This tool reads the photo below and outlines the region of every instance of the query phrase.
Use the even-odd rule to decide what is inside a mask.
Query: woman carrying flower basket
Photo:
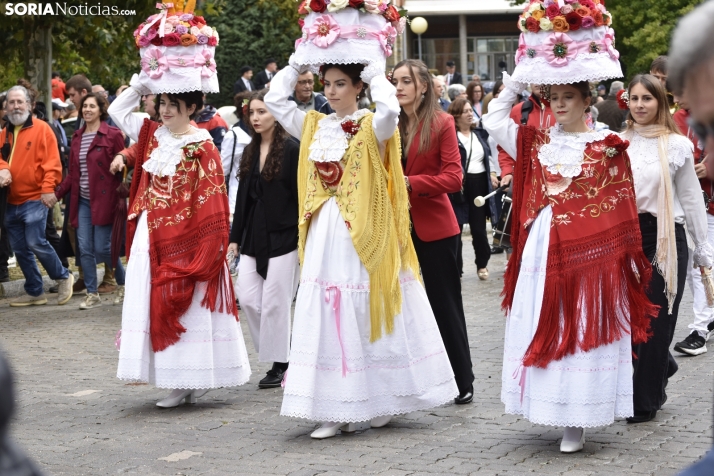
[[[512,238],[513,254],[505,276],[503,308],[508,312],[505,342],[501,397],[508,413],[522,415],[534,423],[566,427],[560,448],[565,454],[583,449],[585,428],[609,425],[616,419],[633,416],[633,390],[631,373],[632,345],[647,341],[650,319],[657,311],[644,292],[653,270],[642,249],[632,174],[626,150],[629,144],[616,135],[589,130],[584,119],[590,103],[589,82],[622,77],[612,30],[604,26],[584,27],[585,17],[570,21],[573,12],[596,11],[610,19],[600,2],[584,0],[563,6],[553,18],[553,24],[563,15],[571,29],[568,33],[544,31],[534,32],[526,26],[538,17],[541,25],[556,4],[536,1],[527,6],[519,22],[523,30],[513,78],[504,73],[505,90],[489,104],[489,113],[483,117],[484,127],[509,155],[518,158],[514,169]],[[558,125],[546,130],[517,125],[509,116],[513,100],[528,82],[543,85]]]
[[[400,140],[396,129],[399,107],[394,88],[385,76],[385,57],[390,55],[399,28],[403,27],[393,5],[383,12],[366,2],[361,11],[348,6],[348,2],[331,2],[330,13],[306,10],[317,2],[303,2],[300,10],[306,13],[302,37],[287,67],[274,77],[265,101],[270,111],[290,134],[301,139],[298,179],[299,230],[298,251],[303,266],[296,304],[289,367],[286,377],[281,415],[325,422],[310,436],[321,439],[333,436],[339,431],[354,431],[354,422],[370,421],[372,428],[386,425],[393,416],[445,404],[458,394],[451,367],[423,286],[418,279],[418,263],[410,236],[407,192],[400,164]],[[288,98],[295,87],[299,74],[308,69],[321,73],[330,105],[336,112],[328,116],[313,111],[304,114]],[[368,83],[377,113],[356,107]]]
[[[620,135],[631,142],[628,153],[631,158],[641,233],[643,251],[656,268],[648,292],[651,301],[660,306],[658,317],[652,321],[652,337],[645,343],[634,346],[634,416],[627,420],[631,423],[651,421],[667,399],[665,391],[668,379],[679,369],[669,350],[674,335],[680,303],[686,282],[688,254],[684,223],[694,242],[693,264],[703,273],[714,264],[714,251],[707,240],[707,224],[706,211],[695,170],[692,142],[680,132],[670,113],[665,90],[657,78],[649,74],[635,76],[620,99],[629,110],[627,129]]]
[[[130,194],[126,243],[128,262],[117,377],[121,379],[154,383],[157,387],[174,389],[170,395],[156,404],[160,407],[175,407],[185,400],[192,403],[209,389],[241,385],[249,379],[250,369],[244,341],[237,319],[237,308],[225,258],[229,236],[228,203],[220,156],[207,131],[195,128],[190,122],[202,105],[202,94],[219,92],[213,57],[215,47],[195,44],[180,47],[173,37],[167,44],[162,42],[181,26],[193,29],[205,24],[202,18],[194,16],[189,4],[186,10],[166,7],[143,23],[135,33],[139,46],[151,35],[149,46],[141,47],[142,73],[132,78],[131,86],[112,103],[108,112],[122,130],[139,144]],[[144,94],[156,94],[163,124],[134,116],[132,112]],[[120,155],[111,166],[116,170],[122,169],[123,160]]]

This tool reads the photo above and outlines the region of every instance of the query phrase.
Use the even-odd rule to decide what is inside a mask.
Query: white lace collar
[[[360,109],[353,114],[342,118],[338,118],[335,113],[329,115],[318,122],[318,128],[314,135],[313,140],[309,148],[310,152],[308,159],[317,162],[336,162],[341,160],[345,153],[349,144],[347,135],[342,128],[342,122],[348,120],[357,122],[370,111],[366,109]]]
[[[176,166],[180,163],[184,156],[183,149],[186,145],[211,139],[210,133],[204,129],[198,129],[195,133],[183,135],[177,138],[172,135],[166,126],[161,126],[155,132],[155,136],[158,142],[158,146],[152,150],[148,160],[142,164],[142,168],[146,171],[154,175],[162,177],[169,176],[173,176],[176,172]]]
[[[606,136],[605,132],[592,131],[583,133],[568,133],[564,132],[561,125],[556,125],[551,128],[549,132],[550,142],[541,146],[538,154],[538,158],[541,164],[547,168],[548,172],[570,178],[578,176],[581,172],[581,168],[584,158],[584,152],[587,144],[604,139]]]

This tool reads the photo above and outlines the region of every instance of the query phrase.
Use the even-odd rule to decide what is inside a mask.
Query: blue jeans
[[[35,255],[47,272],[50,278],[54,280],[66,279],[70,276],[67,268],[63,267],[55,251],[47,240],[45,232],[48,209],[38,200],[32,200],[19,205],[7,204],[5,219],[5,227],[9,237],[11,246],[15,253],[16,258],[26,280],[24,288],[27,293],[32,296],[40,296],[43,292],[43,283],[41,274],[35,260]]]
[[[80,258],[84,275],[84,280],[88,293],[97,293],[97,263],[101,262],[105,264],[106,269],[115,268],[115,276],[118,285],[125,285],[125,272],[122,264],[119,259],[115,267],[111,265],[111,239],[113,224],[100,226],[92,224],[90,201],[81,197],[79,198],[77,238],[80,251]]]

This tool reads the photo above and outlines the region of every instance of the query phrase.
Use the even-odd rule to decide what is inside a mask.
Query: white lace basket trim
[[[345,153],[349,145],[348,138],[341,125],[344,120],[350,120],[357,122],[370,111],[366,109],[362,109],[349,116],[342,118],[338,118],[334,113],[320,120],[312,142],[309,148],[310,152],[308,159],[315,162],[336,162],[341,160]]]
[[[551,128],[549,134],[550,138],[550,142],[542,146],[538,154],[539,161],[551,174],[559,174],[563,177],[571,178],[576,177],[581,173],[585,149],[588,143],[596,142],[605,138],[606,132],[593,131],[579,134],[569,134],[564,132],[561,125],[556,125]]]
[[[156,130],[155,135],[159,145],[151,153],[149,159],[142,166],[144,170],[154,175],[162,177],[171,176],[175,175],[177,166],[183,158],[183,147],[189,144],[212,139],[211,135],[207,130],[201,129],[194,133],[181,136],[177,138],[172,135],[166,126],[161,126]]]

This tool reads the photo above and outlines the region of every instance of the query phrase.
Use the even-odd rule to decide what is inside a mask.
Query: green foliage
[[[650,63],[658,56],[667,54],[673,30],[678,20],[702,1],[698,0],[669,0],[658,2],[654,2],[647,0],[609,0],[606,7],[613,15],[613,27],[616,33],[617,43],[617,48],[620,52],[626,78],[630,79],[636,74],[649,72]]]
[[[246,64],[253,67],[256,75],[263,69],[265,59],[274,58],[281,67],[286,65],[290,55],[294,49],[294,43],[301,33],[298,24],[297,5],[295,0],[229,0],[219,15],[206,14],[207,23],[218,30],[221,41],[216,49],[216,60],[221,93],[209,96],[208,101],[217,106],[233,105],[233,84],[240,78],[239,69]]]

